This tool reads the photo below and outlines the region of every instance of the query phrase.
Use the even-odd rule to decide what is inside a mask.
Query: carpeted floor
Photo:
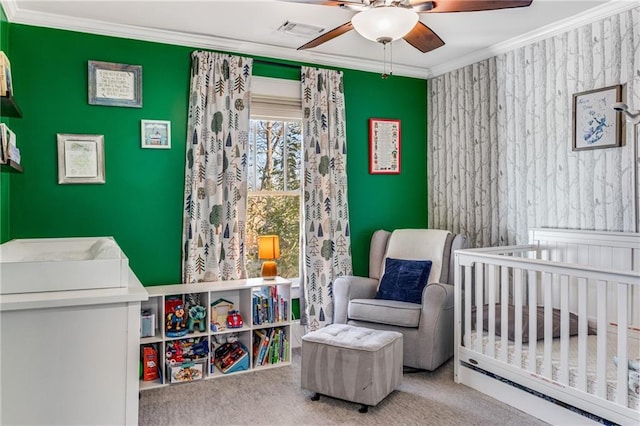
[[[300,354],[298,348],[294,353],[292,366],[227,376],[188,384],[182,384],[142,392],[140,401],[139,420],[140,425],[306,425],[450,425],[544,425],[545,423],[509,406],[462,385],[453,383],[453,362],[449,361],[435,372],[424,372],[405,374],[401,386],[379,404],[364,414],[357,412],[360,405],[325,397],[317,401],[310,401],[312,392],[300,388]]]

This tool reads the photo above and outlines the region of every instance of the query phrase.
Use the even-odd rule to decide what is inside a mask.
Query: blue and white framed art
[[[572,107],[573,123],[572,146],[574,151],[615,147],[621,146],[621,116],[611,107],[615,103],[621,101],[622,85],[615,85],[574,94]]]

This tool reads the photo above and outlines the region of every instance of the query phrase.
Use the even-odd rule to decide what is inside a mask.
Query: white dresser
[[[69,238],[65,239],[17,240],[0,245],[0,424],[59,425],[138,424],[138,393],[140,318],[141,301],[148,299],[148,294],[128,265],[128,261],[114,241],[97,248],[95,244],[106,241],[93,238]],[[71,289],[64,289],[64,282],[69,282]],[[27,281],[21,283],[22,277],[28,277]]]

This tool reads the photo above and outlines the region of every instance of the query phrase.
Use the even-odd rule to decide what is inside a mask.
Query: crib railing
[[[637,405],[633,405],[627,388],[629,358],[638,356],[640,327],[638,323],[640,304],[640,274],[632,269],[637,268],[637,247],[630,247],[629,255],[614,251],[608,256],[609,268],[566,262],[581,260],[596,263],[597,252],[591,249],[583,250],[576,241],[555,244],[537,241],[536,244],[456,251],[455,313],[456,377],[460,359],[509,379],[534,380],[527,384],[535,390],[552,394],[557,398],[569,397],[565,402],[609,416],[612,410],[622,414],[622,419],[638,418]],[[615,256],[627,256],[629,269],[614,268],[623,262]],[[615,378],[608,377],[606,372],[615,370]],[[612,364],[614,354],[617,358],[617,367]],[[630,242],[640,247],[640,241]],[[560,320],[553,321],[554,313]],[[595,329],[596,336],[589,335]]]

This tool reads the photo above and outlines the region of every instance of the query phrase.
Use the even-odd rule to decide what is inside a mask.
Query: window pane
[[[299,277],[299,230],[300,208],[300,196],[284,195],[257,196],[253,195],[248,197],[246,239],[246,265],[248,277],[260,277],[262,261],[258,257],[258,236],[274,234],[280,236],[280,247],[281,257],[277,261],[278,275],[287,278]]]
[[[255,191],[266,190],[271,191],[284,189],[283,170],[284,134],[285,127],[283,121],[259,120],[251,120],[251,135],[250,144],[255,151],[249,153],[254,156],[249,161],[249,178],[250,182],[249,189]]]
[[[286,174],[286,185],[285,190],[295,190],[300,189],[301,154],[302,130],[301,122],[286,122],[286,155],[287,159]]]

